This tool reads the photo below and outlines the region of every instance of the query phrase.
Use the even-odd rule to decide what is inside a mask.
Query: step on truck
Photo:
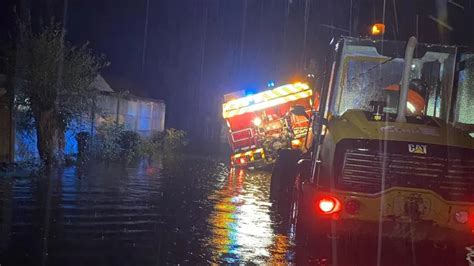
[[[276,151],[286,148],[302,149],[305,143],[309,124],[308,117],[315,101],[310,86],[305,83],[298,82],[281,86],[261,92],[252,94],[241,91],[228,94],[224,96],[223,110],[222,114],[227,126],[227,138],[232,151],[230,160],[233,167],[263,167],[274,162]],[[303,109],[303,114],[295,115],[290,112],[290,108],[296,105]]]
[[[276,163],[275,168],[288,170],[272,172],[272,182],[291,184],[289,192],[292,232],[298,247],[303,247],[305,255],[317,257],[336,265],[338,260],[341,265],[349,265],[362,258],[381,258],[376,248],[367,248],[365,256],[361,251],[347,255],[345,251],[366,245],[368,240],[380,241],[388,239],[384,244],[399,241],[406,243],[428,242],[438,247],[455,246],[453,253],[460,252],[455,258],[465,261],[466,248],[474,243],[474,52],[461,47],[418,43],[413,36],[408,42],[377,40],[343,37],[333,45],[333,51],[321,85],[321,104],[312,113],[313,145],[309,152],[298,159],[287,155]],[[366,266],[377,262],[370,260]],[[302,108],[294,108],[297,114]],[[431,254],[416,254],[424,257]]]

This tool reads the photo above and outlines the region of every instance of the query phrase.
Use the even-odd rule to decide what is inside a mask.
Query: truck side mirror
[[[311,171],[311,163],[312,163],[311,159],[307,158],[302,158],[304,159],[301,159],[297,162],[298,168],[300,175],[302,181],[306,181],[310,179]]]
[[[295,115],[302,116],[304,116],[309,119],[309,116],[308,116],[304,107],[305,106],[300,105],[296,105],[291,108],[291,113]]]

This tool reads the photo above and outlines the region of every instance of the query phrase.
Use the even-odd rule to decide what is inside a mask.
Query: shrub
[[[166,153],[173,152],[181,152],[187,146],[188,142],[187,135],[185,131],[172,128],[166,130],[164,141],[164,149]]]
[[[147,156],[150,158],[155,155],[162,153],[170,155],[182,152],[188,143],[185,131],[171,128],[161,132],[154,132],[149,138],[142,140],[140,150],[142,154]]]
[[[127,161],[125,162],[129,163],[137,159],[141,156],[140,146],[141,140],[141,138],[139,134],[133,131],[123,131],[119,139],[121,158],[122,161]]]
[[[124,126],[121,124],[113,122],[114,123],[102,123],[97,129],[97,141],[95,146],[96,150],[96,155],[101,159],[108,162],[115,161],[120,161],[122,153],[121,143],[120,143],[124,130]]]
[[[166,133],[162,131],[163,132],[155,132],[151,135],[150,140],[154,148],[159,149],[163,149],[164,145],[165,137],[166,137]]]
[[[140,149],[142,154],[149,157],[150,158],[154,155],[158,154],[162,151],[164,146],[165,132],[153,132],[151,136],[142,140],[140,147],[142,147]]]
[[[125,162],[129,163],[139,158],[144,155],[149,158],[162,152],[166,154],[175,154],[183,151],[188,143],[185,131],[174,129],[168,129],[164,132],[154,132],[150,137],[142,139],[139,134],[133,131],[125,131],[123,124],[113,123],[102,123],[97,130],[97,140],[95,143],[95,153],[99,159],[108,162]]]

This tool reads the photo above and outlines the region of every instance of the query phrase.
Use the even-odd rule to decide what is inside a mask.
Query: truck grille
[[[474,201],[474,159],[472,156],[462,157],[456,157],[446,156],[446,152],[444,156],[417,155],[409,154],[385,153],[363,148],[356,149],[346,149],[343,155],[343,161],[339,176],[337,180],[337,186],[341,189],[361,192],[372,193],[380,192],[382,189],[382,178],[385,177],[385,184],[384,189],[396,186],[431,189],[447,200],[466,201]]]

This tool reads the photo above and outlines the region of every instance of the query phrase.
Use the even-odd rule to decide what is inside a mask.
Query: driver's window
[[[466,124],[474,125],[474,54],[465,54],[461,56],[459,77],[457,98],[455,118],[455,122],[459,123]]]

